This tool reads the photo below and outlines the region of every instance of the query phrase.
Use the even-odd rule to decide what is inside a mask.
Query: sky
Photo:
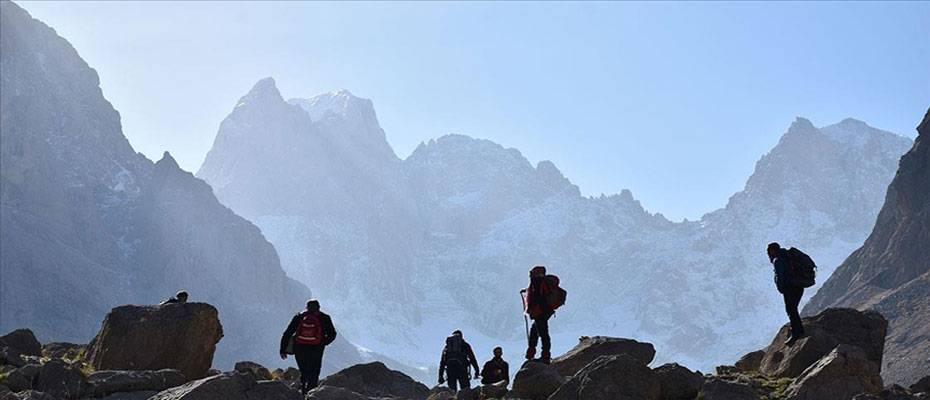
[[[21,6],[64,36],[99,74],[104,94],[121,114],[124,132],[136,150],[157,161],[167,149],[185,170],[196,172],[210,147],[220,123],[255,82],[271,75],[285,98],[306,97],[343,88],[358,96],[372,99],[388,140],[402,159],[420,143],[452,132],[490,140],[519,150],[533,163],[550,159],[586,195],[614,194],[626,187],[649,210],[676,220],[692,219],[724,206],[729,196],[742,189],[757,160],[773,147],[797,115],[822,127],[850,117],[911,138],[930,101],[930,2],[642,3],[467,3],[135,2],[18,2]]]

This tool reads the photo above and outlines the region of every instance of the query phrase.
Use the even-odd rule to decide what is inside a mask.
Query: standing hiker
[[[554,275],[547,275],[545,266],[534,266],[530,271],[530,285],[522,291],[524,298],[525,313],[533,320],[528,337],[528,346],[525,357],[528,361],[535,358],[537,342],[541,339],[542,343],[542,353],[539,361],[548,364],[551,360],[551,341],[548,322],[557,308],[564,304],[566,296],[565,290],[559,287],[559,278]]]
[[[188,298],[188,293],[183,290],[177,292],[175,296],[162,301],[159,305],[186,303]]]
[[[456,330],[447,338],[442,354],[439,367],[439,385],[443,384],[447,380],[443,373],[447,374],[448,386],[452,391],[457,391],[459,387],[466,389],[470,388],[469,366],[473,367],[476,379],[480,374],[477,360],[471,346],[464,340],[461,330]]]
[[[281,339],[279,352],[282,359],[286,359],[288,354],[294,354],[301,376],[301,391],[304,395],[317,386],[325,347],[334,341],[337,335],[332,322],[330,316],[320,311],[320,303],[315,299],[309,299],[306,305],[306,309],[294,316],[283,334]]]
[[[790,346],[805,335],[803,324],[798,309],[801,300],[804,292],[804,287],[809,287],[813,285],[813,272],[816,267],[808,256],[794,248],[787,250],[781,247],[779,243],[773,242],[767,245],[767,253],[774,270],[774,279],[777,289],[783,296],[786,311],[790,321],[790,333],[785,345]],[[790,253],[796,254],[793,260]],[[809,268],[803,264],[809,264]]]
[[[493,358],[485,363],[481,371],[481,384],[495,384],[503,381],[505,388],[509,383],[509,365],[502,357],[503,352],[501,347],[495,347],[493,351]]]

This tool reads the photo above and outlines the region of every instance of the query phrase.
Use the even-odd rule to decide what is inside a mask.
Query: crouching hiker
[[[476,378],[480,375],[477,360],[471,347],[464,339],[461,331],[456,329],[451,336],[447,337],[445,345],[442,354],[439,367],[439,385],[443,384],[448,377],[448,386],[451,390],[456,391],[460,388],[469,390],[470,386],[469,366],[474,368]]]
[[[188,299],[188,293],[183,290],[177,292],[175,296],[162,301],[159,305],[186,303]]]
[[[315,299],[309,299],[306,305],[306,309],[293,317],[282,336],[280,346],[280,357],[285,360],[288,354],[294,354],[301,376],[301,391],[304,395],[317,386],[321,369],[322,359],[325,347],[334,341],[337,335],[332,322],[330,316],[320,311],[320,303]]]
[[[532,326],[528,333],[528,346],[525,357],[528,361],[535,358],[537,342],[542,341],[542,353],[539,361],[548,364],[551,360],[551,341],[548,324],[549,320],[554,314],[556,309],[565,304],[566,291],[559,286],[559,278],[554,275],[547,275],[545,266],[534,266],[530,271],[530,282],[528,287],[521,291],[524,301],[525,314],[533,320]]]
[[[502,357],[503,352],[501,347],[495,347],[493,351],[493,358],[485,363],[481,371],[481,383],[488,385],[503,382],[505,387],[509,384],[509,365]]]
[[[804,288],[813,286],[815,282],[816,265],[810,257],[796,248],[784,249],[776,242],[772,242],[767,247],[767,253],[774,269],[774,277],[776,288],[783,296],[785,307],[790,323],[790,333],[785,345],[791,346],[799,339],[805,336],[805,332],[798,308],[804,293]]]

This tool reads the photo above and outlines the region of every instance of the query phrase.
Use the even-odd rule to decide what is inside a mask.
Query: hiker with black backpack
[[[282,335],[279,352],[281,358],[286,359],[288,354],[294,354],[301,376],[301,391],[304,395],[317,386],[321,369],[322,359],[325,347],[333,342],[337,335],[330,316],[320,311],[320,303],[315,299],[310,299],[306,304],[306,309],[295,315]]]
[[[777,289],[783,296],[786,311],[790,321],[790,334],[784,345],[792,346],[796,341],[805,336],[805,332],[798,308],[804,292],[804,288],[813,286],[815,282],[815,276],[816,266],[811,258],[796,248],[784,249],[778,242],[772,242],[767,247],[767,253],[773,266],[775,284]]]
[[[456,330],[447,338],[442,354],[439,367],[439,385],[444,384],[448,379],[448,386],[451,390],[456,391],[461,387],[463,390],[471,388],[469,368],[472,367],[475,372],[475,378],[480,376],[478,363],[475,355],[470,345],[464,339],[461,330]]]
[[[521,291],[524,306],[525,316],[529,316],[533,321],[528,333],[528,346],[525,357],[528,360],[534,360],[536,353],[537,342],[542,341],[542,353],[539,361],[548,364],[551,360],[551,341],[548,324],[549,320],[554,314],[556,309],[565,303],[566,291],[559,286],[559,277],[547,274],[545,266],[536,265],[530,271],[530,281],[529,286]]]

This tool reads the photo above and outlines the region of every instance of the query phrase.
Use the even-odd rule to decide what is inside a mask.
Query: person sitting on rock
[[[451,336],[447,337],[445,346],[442,353],[439,368],[439,385],[443,384],[446,381],[444,373],[448,376],[448,387],[453,391],[457,391],[459,387],[466,389],[470,388],[469,366],[474,368],[476,379],[480,374],[476,357],[470,345],[464,340],[462,332],[456,329]]]
[[[777,290],[783,295],[785,309],[790,321],[790,333],[785,345],[790,346],[794,344],[797,340],[805,336],[805,332],[798,308],[804,292],[804,288],[794,285],[789,278],[789,262],[788,251],[780,246],[778,242],[773,242],[767,245],[767,252],[774,269],[774,278]]]
[[[493,351],[493,358],[485,363],[481,371],[481,384],[495,384],[503,381],[505,388],[509,383],[509,365],[502,357],[503,352],[501,347],[495,347]]]
[[[279,354],[282,359],[286,359],[288,354],[294,354],[301,376],[301,392],[305,395],[318,385],[324,351],[325,347],[333,342],[337,335],[330,316],[320,311],[320,303],[315,299],[309,299],[306,304],[306,309],[293,317],[281,338]]]
[[[183,290],[177,292],[175,296],[162,301],[159,305],[186,303],[188,299],[188,293]]]

